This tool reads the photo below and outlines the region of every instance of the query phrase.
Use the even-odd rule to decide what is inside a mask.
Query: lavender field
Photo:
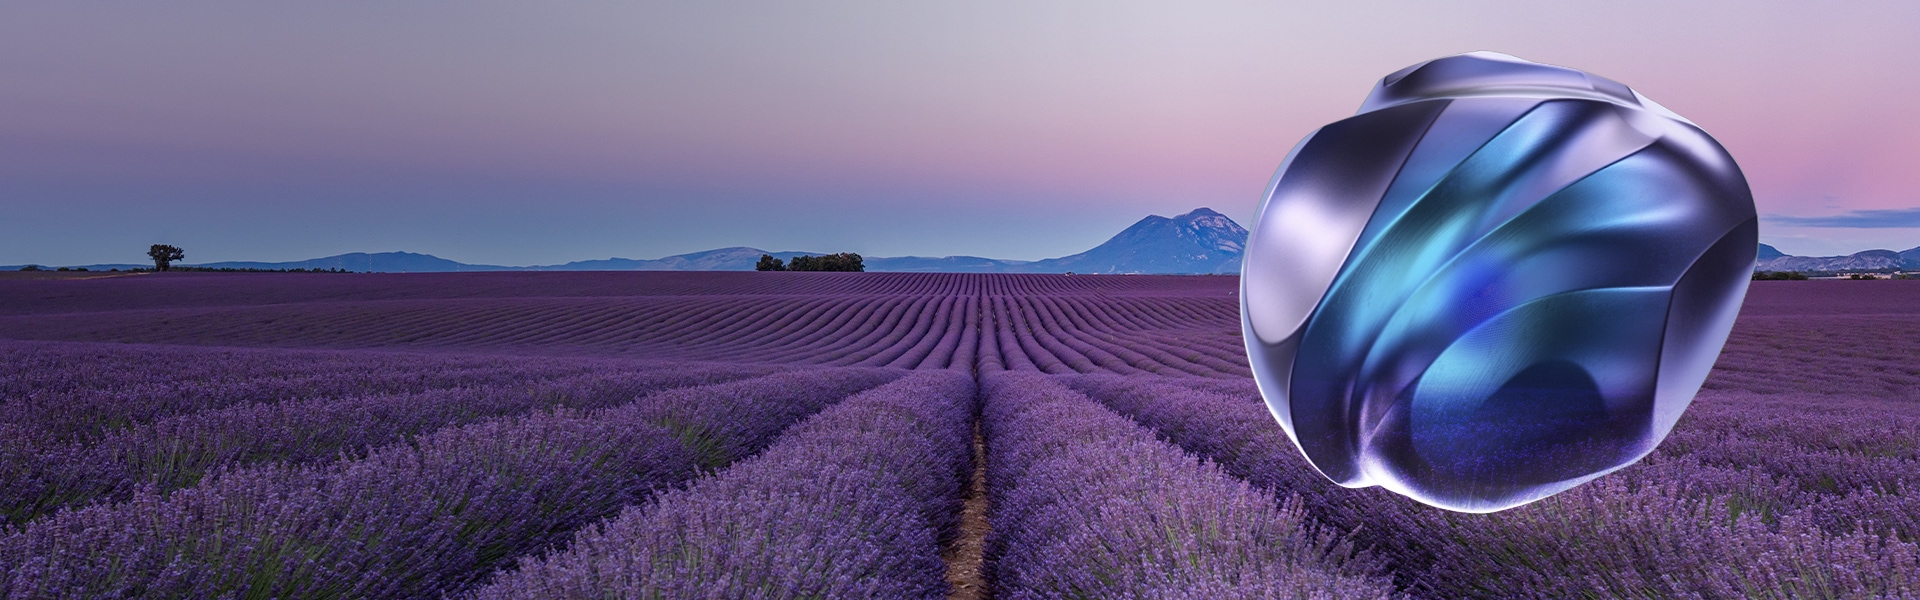
[[[1440,512],[1377,489],[1343,490],[1313,472],[1268,414],[1248,374],[1233,277],[833,273],[522,273],[415,274],[160,274],[82,279],[0,279],[0,593],[21,598],[1920,598],[1920,281],[1756,281],[1718,367],[1670,438],[1641,463],[1537,504],[1486,516]]]

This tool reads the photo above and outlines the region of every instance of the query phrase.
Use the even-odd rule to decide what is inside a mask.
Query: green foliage
[[[1808,280],[1807,275],[1794,271],[1756,271],[1751,278],[1754,280]]]
[[[796,271],[826,271],[849,272],[864,272],[863,258],[859,254],[850,252],[818,256],[796,256],[788,263],[787,270]]]
[[[154,244],[149,248],[148,255],[154,262],[156,270],[161,271],[169,270],[173,261],[184,259],[184,251],[178,247],[164,244]]]
[[[36,265],[27,265],[20,268],[19,271],[26,272],[35,272],[43,270],[42,268]]]
[[[1878,280],[1879,277],[1870,273],[1865,274],[1852,274],[1848,276],[1848,280]]]
[[[768,254],[763,254],[760,258],[755,267],[756,271],[785,271],[787,268],[783,261]]]

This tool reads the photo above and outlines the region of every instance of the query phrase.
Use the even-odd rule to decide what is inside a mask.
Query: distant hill
[[[967,256],[927,257],[908,256],[906,257],[866,257],[863,262],[868,271],[885,272],[1011,272],[1033,263],[1029,261],[1006,260]]]
[[[1082,273],[1095,274],[1238,274],[1249,232],[1227,216],[1205,207],[1175,217],[1147,216],[1096,247],[1077,254],[1034,261],[1009,260],[969,256],[923,257],[865,257],[866,270],[881,272]],[[652,259],[609,258],[540,266],[506,266],[462,263],[426,254],[406,252],[354,253],[298,261],[276,262],[233,261],[188,265],[197,267],[274,270],[295,269],[341,269],[359,272],[553,271],[750,271],[763,253],[788,261],[796,256],[826,254],[821,252],[767,251],[750,247],[729,247]],[[1850,271],[1920,270],[1920,246],[1899,252],[1877,248],[1844,256],[1813,257],[1789,255],[1768,244],[1759,244],[1755,271],[1845,272]],[[78,265],[93,271],[150,267],[150,263]],[[14,271],[26,265],[0,266],[0,271]]]
[[[88,269],[90,271],[128,270],[153,267],[151,263],[145,264],[111,264],[79,265],[76,267]],[[17,271],[28,266],[46,270],[54,270],[56,266],[34,263],[32,264],[8,265],[0,265],[0,271]]]
[[[269,262],[231,261],[191,265],[196,267],[275,270],[282,269],[340,269],[359,272],[434,272],[519,270],[514,267],[462,263],[426,254],[403,252],[362,253],[352,253],[300,261]]]
[[[1788,255],[1762,243],[1755,269],[1761,271],[1840,272],[1845,271],[1904,270],[1920,270],[1920,247],[1898,252],[1882,249],[1868,250],[1844,256],[1813,257]]]
[[[293,269],[340,269],[357,272],[434,272],[522,270],[526,268],[461,263],[427,254],[403,252],[363,253],[357,252],[326,257],[284,262],[230,261],[207,263],[179,263],[179,266],[220,269],[288,270]],[[114,263],[110,264],[78,265],[91,271],[151,269],[153,263]],[[17,270],[19,266],[0,266],[0,270]]]
[[[864,263],[868,271],[935,272],[1210,274],[1238,273],[1248,231],[1224,215],[1205,207],[1187,213],[1171,218],[1151,214],[1096,247],[1078,254],[1035,261],[1006,260],[969,256],[925,257],[866,257]],[[297,261],[275,262],[236,261],[183,265],[196,267],[273,270],[298,269],[339,269],[362,272],[568,271],[750,271],[762,253],[782,259],[826,253],[788,251],[772,252],[750,247],[730,247],[652,259],[613,258],[524,267],[461,263],[427,254],[406,252],[354,253]],[[145,268],[151,264],[82,265],[90,270]],[[20,266],[0,266],[0,270],[17,270]]]
[[[555,266],[531,267],[527,269],[558,271],[615,271],[638,270],[661,271],[752,271],[758,258],[764,254],[771,254],[786,261],[796,256],[818,253],[794,252],[770,252],[748,247],[731,247],[653,259],[634,259],[614,258],[599,260],[577,261]]]

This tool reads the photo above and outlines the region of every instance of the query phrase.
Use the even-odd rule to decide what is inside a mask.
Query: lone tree
[[[756,271],[785,271],[787,268],[783,261],[768,254],[763,254],[758,261],[755,266]]]
[[[169,270],[171,262],[184,259],[184,253],[182,249],[175,246],[163,244],[154,244],[149,248],[148,255],[154,262],[156,270],[161,271]]]

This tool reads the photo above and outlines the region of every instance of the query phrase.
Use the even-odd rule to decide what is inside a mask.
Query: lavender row
[[[400,348],[430,351],[594,352],[684,360],[711,360],[937,368],[952,368],[957,348],[943,349],[947,364],[926,362],[936,352],[930,347],[924,355],[905,355],[922,344],[922,337],[943,338],[930,330],[963,327],[966,320],[947,308],[947,320],[938,320],[942,305],[960,301],[958,297],[906,296],[871,298],[833,296],[804,298],[563,298],[290,304],[187,311],[156,324],[147,321],[154,315],[67,315],[56,318],[0,318],[0,337],[71,339],[118,342],[212,344],[243,346],[297,345],[340,348]]]
[[[1383,598],[1393,595],[1391,583],[1374,575],[1379,565],[1352,551],[1345,541],[1311,522],[1297,504],[1278,506],[1274,498],[1154,438],[1152,433],[1041,375],[1009,372],[986,376],[983,425],[988,443],[988,472],[993,529],[987,545],[999,598],[1137,598],[1198,597]]]
[[[1191,360],[1181,359],[1162,345],[1141,343],[1133,334],[1143,328],[1139,322],[1131,319],[1126,306],[1112,303],[1091,304],[1079,299],[1043,297],[1030,298],[1031,305],[1047,320],[1064,323],[1073,333],[1064,338],[1089,346],[1095,352],[1109,353],[1125,363],[1111,366],[1110,370],[1121,373],[1135,372],[1206,375],[1215,373],[1211,368]]]
[[[710,301],[684,302],[660,309],[661,320],[640,326],[656,333],[644,337],[655,347],[663,345],[715,359],[918,368],[951,368],[948,360],[933,361],[936,352],[950,358],[954,348],[935,349],[958,341],[958,337],[944,334],[959,329],[964,322],[953,308],[964,299],[948,296],[901,296],[869,298],[851,297],[756,299],[731,305]]]
[[[1355,531],[1359,540],[1393,563],[1398,585],[1414,595],[1453,598],[1670,597],[1723,598],[1880,597],[1920,595],[1920,549],[1908,541],[1856,527],[1822,528],[1813,510],[1789,511],[1776,500],[1802,486],[1761,469],[1735,464],[1707,464],[1688,455],[1659,454],[1638,465],[1538,503],[1490,515],[1465,515],[1427,508],[1379,489],[1344,490],[1323,478],[1305,462],[1256,397],[1204,392],[1169,380],[1141,377],[1085,376],[1073,378],[1072,385],[1253,484],[1304,498],[1309,513],[1335,527]],[[1819,419],[1818,414],[1770,415],[1748,412],[1742,420]],[[1789,440],[1770,449],[1790,462],[1799,449]],[[1683,419],[1674,436],[1685,439],[1694,423]]]
[[[950,371],[925,371],[855,396],[793,427],[766,451],[684,491],[669,493],[643,509],[634,507],[612,522],[577,535],[567,552],[531,562],[475,594],[481,598],[574,598],[643,597],[674,598],[945,598],[948,591],[937,540],[954,534],[963,476],[969,471],[974,384],[970,376]]]
[[[22,532],[0,540],[0,564],[10,567],[0,583],[8,597],[355,597],[418,598],[439,596],[469,587],[514,558],[548,548],[578,529],[710,468],[764,447],[785,427],[851,394],[898,378],[898,372],[833,368],[658,393],[636,404],[590,412],[564,409],[450,428],[374,451],[364,458],[309,467],[273,465],[227,472],[166,497],[140,490],[130,502],[68,511],[29,523]]]
[[[0,376],[0,427],[35,432],[58,441],[85,440],[119,428],[171,416],[241,404],[390,393],[412,393],[435,389],[495,385],[579,374],[607,366],[603,361],[512,360],[508,359],[274,350],[213,350],[196,348],[0,342],[0,352],[7,360]]]
[[[1733,510],[1762,515],[1793,514],[1828,532],[1845,533],[1860,528],[1911,542],[1920,541],[1920,419],[1911,402],[1879,398],[1798,395],[1782,396],[1704,392],[1657,452],[1664,456],[1710,468],[1741,473],[1744,477],[1700,492],[1735,497]]]
[[[427,391],[416,394],[396,394],[252,404],[165,418],[153,423],[114,431],[96,442],[57,444],[42,448],[16,443],[0,453],[0,527],[27,522],[60,508],[128,499],[138,487],[163,494],[194,485],[213,470],[258,463],[304,464],[332,460],[344,452],[357,452],[446,426],[549,407],[592,409],[627,403],[641,395],[662,390],[723,382],[768,373],[767,367],[664,365],[649,371],[597,373],[529,384]]]
[[[1197,337],[1182,331],[1208,321],[1201,304],[1161,306],[1163,299],[1133,299],[1033,298],[1000,296],[988,298],[982,307],[981,341],[978,362],[979,371],[1038,371],[1056,374],[1105,372],[1129,374],[1150,373],[1209,376],[1243,376],[1248,373],[1237,341],[1206,335],[1207,329],[1196,330]]]
[[[1127,374],[1129,366],[1145,372],[1175,375],[1188,374],[1204,376],[1248,375],[1243,348],[1233,334],[1237,331],[1238,313],[1232,303],[1204,297],[1181,299],[1166,298],[1118,300],[1038,296],[1022,299],[1032,308],[1025,313],[1039,316],[1043,322],[1056,322],[1062,340],[1074,340],[1126,360],[1128,365],[1106,365],[1108,372]],[[1218,335],[1221,331],[1230,334],[1224,338]]]
[[[493,287],[478,297],[340,298],[321,303],[294,301],[206,308],[91,312],[25,317],[0,317],[0,336],[125,342],[443,350],[512,350],[518,352],[606,352],[677,359],[967,369],[978,359],[1055,372],[1166,372],[1209,376],[1246,374],[1237,340],[1232,298],[1217,280],[1192,279],[1193,287],[1171,280],[1002,276],[1010,279],[954,287],[949,280],[927,279],[924,291],[888,284],[896,293],[861,295],[796,289],[786,294],[748,296],[682,295],[497,297],[513,290]],[[302,282],[264,277],[258,281],[263,288]],[[1043,290],[1063,291],[1063,296],[1025,296]],[[991,353],[980,350],[980,343],[991,341]]]
[[[464,355],[432,355],[277,349],[249,349],[0,340],[0,398],[11,404],[41,394],[106,391],[124,393],[149,392],[162,401],[192,394],[189,388],[289,379],[328,380],[350,375],[374,376],[375,383],[397,386],[392,392],[452,386],[472,372],[535,368],[542,372],[580,373],[613,361],[534,359]]]
[[[1228,277],[1154,276],[1069,276],[1036,274],[887,273],[883,274],[711,272],[583,272],[360,274],[318,278],[297,274],[172,273],[77,282],[0,280],[0,314],[13,315],[102,312],[322,302],[391,301],[455,299],[570,298],[712,296],[794,296],[982,295],[1123,296],[1203,295],[1230,299],[1238,280]],[[57,285],[59,294],[47,293]]]
[[[1849,309],[1858,310],[1875,298],[1853,296],[1870,290],[1862,287],[1860,292],[1828,293],[1818,300],[1831,305],[1795,314],[1751,314],[1744,309],[1714,370],[1702,388],[1763,394],[1800,393],[1816,395],[1846,394],[1920,400],[1920,366],[1912,358],[1920,353],[1920,320],[1909,314],[1835,314]],[[1911,305],[1920,285],[1874,286],[1875,289],[1908,290],[1879,300],[1903,301]],[[1755,288],[1748,298],[1762,297],[1763,290]]]
[[[932,344],[948,337],[943,330],[939,336],[931,333],[936,330],[957,329],[960,324],[954,317],[956,304],[964,310],[967,301],[950,296],[925,299],[912,314],[912,325],[906,325],[904,316],[900,325],[884,328],[887,333],[883,338],[877,332],[854,340],[849,346],[863,348],[831,362],[832,364],[853,365],[887,365],[910,366],[918,364],[934,350]],[[950,341],[957,344],[958,337],[951,337]],[[938,368],[946,365],[929,365]]]

